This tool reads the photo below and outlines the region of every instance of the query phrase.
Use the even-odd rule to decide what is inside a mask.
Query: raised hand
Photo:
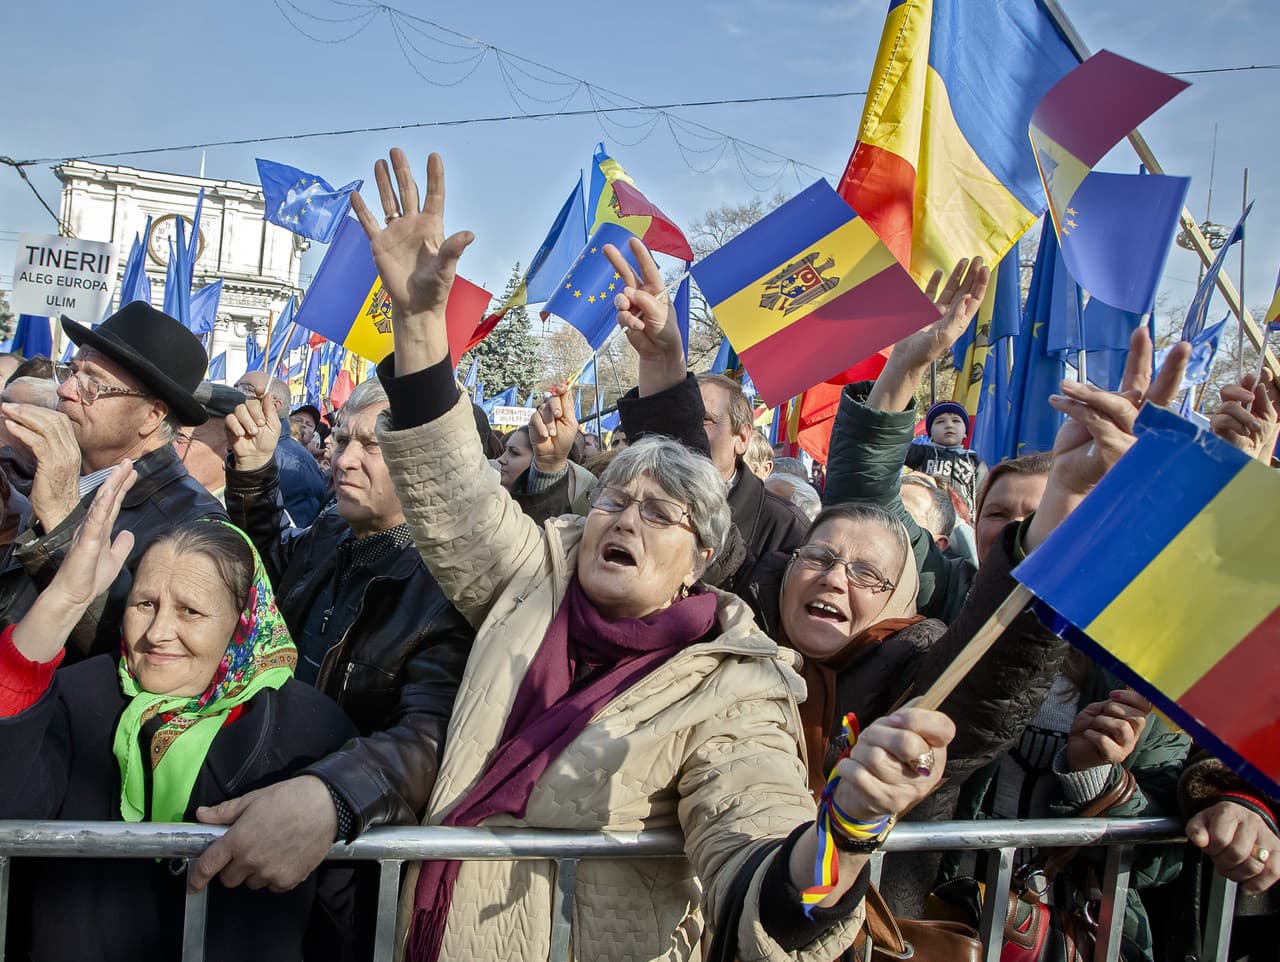
[[[418,189],[405,153],[397,147],[390,150],[391,165],[380,159],[374,167],[386,227],[382,228],[359,194],[352,193],[352,206],[369,239],[378,274],[392,302],[397,374],[410,373],[449,357],[445,310],[460,255],[475,237],[469,230],[444,236],[445,183],[443,161],[435,152],[428,157],[425,199],[420,202]]]
[[[1143,403],[1148,402],[1162,406],[1169,406],[1177,395],[1190,355],[1190,345],[1183,341],[1171,350],[1153,381],[1150,374],[1153,349],[1146,327],[1140,326],[1132,333],[1125,371],[1119,393],[1106,392],[1087,384],[1064,380],[1061,385],[1062,394],[1049,397],[1050,405],[1069,417],[1055,439],[1053,476],[1069,490],[1080,495],[1087,494],[1134,442],[1133,425]]]
[[[942,271],[935,271],[925,292],[942,314],[932,323],[895,344],[890,358],[867,399],[867,405],[875,410],[902,411],[908,407],[923,376],[931,363],[942,358],[967,329],[980,307],[989,286],[990,271],[979,257],[972,260],[962,259],[955,266],[940,295],[938,291],[943,276]]]
[[[1224,385],[1220,390],[1221,404],[1210,420],[1211,428],[1216,435],[1237,447],[1253,458],[1269,465],[1276,447],[1277,435],[1280,430],[1280,387],[1269,369],[1264,369],[1261,378],[1253,374],[1245,375],[1241,382]]]
[[[1132,690],[1113,691],[1109,699],[1088,705],[1077,714],[1070,729],[1067,746],[1067,761],[1070,770],[1076,772],[1103,765],[1121,764],[1132,754],[1145,727],[1152,704]]]
[[[36,470],[30,495],[32,510],[46,532],[54,530],[78,505],[80,498],[78,485],[82,464],[80,448],[73,432],[70,419],[60,412],[36,404],[4,403],[0,408],[6,420],[9,433],[32,453],[36,460]]]
[[[254,471],[263,467],[273,459],[282,427],[280,415],[269,395],[265,398],[249,397],[224,419],[230,448],[235,458],[235,469],[242,471]]]
[[[119,573],[134,545],[134,534],[123,530],[112,540],[112,532],[125,496],[136,480],[137,474],[130,461],[125,460],[115,467],[99,487],[62,563],[47,586],[14,630],[13,643],[27,659],[37,662],[48,662],[55,656],[81,617],[98,596],[107,590]]]
[[[909,810],[931,793],[940,783],[946,763],[946,747],[955,736],[956,730],[951,718],[940,712],[916,708],[903,708],[890,716],[879,719],[862,731],[847,757],[838,764],[836,771],[841,780],[835,791],[835,801],[843,811],[860,820],[870,820],[886,814],[899,815]]]
[[[656,263],[648,250],[639,239],[632,237],[628,243],[641,271],[639,278],[621,252],[612,244],[605,245],[603,252],[621,278],[624,288],[614,296],[614,305],[617,309],[617,321],[640,358],[663,358],[673,355],[683,356],[683,347],[674,308]]]
[[[534,462],[539,471],[548,474],[557,474],[564,468],[578,432],[578,426],[570,396],[571,388],[563,384],[555,386],[550,395],[530,419],[529,426],[530,444],[533,450]]]

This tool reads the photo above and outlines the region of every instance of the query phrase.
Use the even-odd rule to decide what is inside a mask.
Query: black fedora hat
[[[208,357],[199,339],[179,321],[141,301],[135,301],[126,305],[93,330],[63,315],[61,319],[64,331],[76,345],[90,348],[118,363],[140,380],[147,390],[168,404],[171,412],[183,425],[199,425],[207,420],[206,408],[193,396],[208,366]]]

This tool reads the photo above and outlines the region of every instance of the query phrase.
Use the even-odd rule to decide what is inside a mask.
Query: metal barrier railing
[[[392,959],[401,871],[404,862],[431,859],[484,860],[554,859],[558,878],[553,896],[550,962],[569,960],[577,861],[587,858],[682,857],[684,840],[678,831],[584,833],[529,829],[413,827],[373,829],[353,843],[334,845],[328,859],[378,861],[380,868],[374,961]],[[976,850],[991,851],[985,891],[995,894],[984,903],[981,925],[985,962],[999,962],[1004,921],[1016,850],[1031,847],[1107,847],[1095,962],[1117,961],[1134,846],[1184,841],[1181,821],[1174,819],[1056,819],[1052,820],[907,823],[897,826],[872,862],[872,880],[879,881],[885,853]],[[174,858],[186,860],[188,873],[203,850],[226,830],[221,827],[181,824],[50,821],[0,821],[0,962],[3,958],[8,906],[10,862],[12,858]],[[1226,960],[1236,893],[1236,884],[1215,875],[1201,959]],[[186,896],[182,962],[202,962],[207,892]]]

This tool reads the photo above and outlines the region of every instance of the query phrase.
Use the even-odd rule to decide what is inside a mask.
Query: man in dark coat
[[[280,433],[274,455],[278,471],[278,482],[286,509],[294,525],[306,529],[313,523],[328,499],[328,492],[324,476],[316,460],[304,445],[293,438],[287,424]],[[278,377],[269,378],[263,371],[245,372],[234,386],[247,396],[258,398],[270,397],[280,418],[286,418],[291,400],[288,385]]]
[[[334,434],[333,472],[338,509],[322,514],[308,530],[290,527],[285,519],[274,452],[276,433],[282,430],[279,411],[267,401],[253,397],[226,419],[235,462],[227,473],[227,502],[232,521],[248,532],[262,556],[299,653],[297,678],[324,691],[347,711],[362,735],[307,769],[304,775],[221,805],[200,820],[233,825],[231,831],[207,851],[199,866],[202,881],[220,872],[228,885],[246,877],[286,890],[308,876],[336,838],[351,841],[368,827],[388,823],[416,824],[433,787],[446,730],[474,632],[441,591],[414,546],[376,437],[376,421],[390,403],[378,379],[359,384],[344,407]]]
[[[125,458],[132,459],[138,476],[121,509],[112,534],[131,531],[135,539],[124,570],[71,635],[70,662],[83,655],[116,651],[120,640],[120,620],[137,563],[156,536],[181,523],[207,518],[226,519],[222,506],[189,475],[170,444],[181,426],[202,424],[208,415],[192,394],[207,368],[207,356],[198,338],[176,320],[142,302],[132,302],[92,330],[64,316],[63,331],[79,348],[70,365],[57,367],[59,403],[56,410],[28,404],[4,404],[2,410],[9,432],[35,456],[36,468],[30,494],[32,521],[17,537],[13,560],[0,576],[0,626],[19,621],[57,569],[97,490],[111,468]]]

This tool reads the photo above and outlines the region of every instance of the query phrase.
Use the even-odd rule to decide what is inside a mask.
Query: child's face
[[[966,432],[965,420],[955,413],[946,412],[938,415],[933,422],[930,434],[931,441],[943,446],[955,446],[962,443]]]

